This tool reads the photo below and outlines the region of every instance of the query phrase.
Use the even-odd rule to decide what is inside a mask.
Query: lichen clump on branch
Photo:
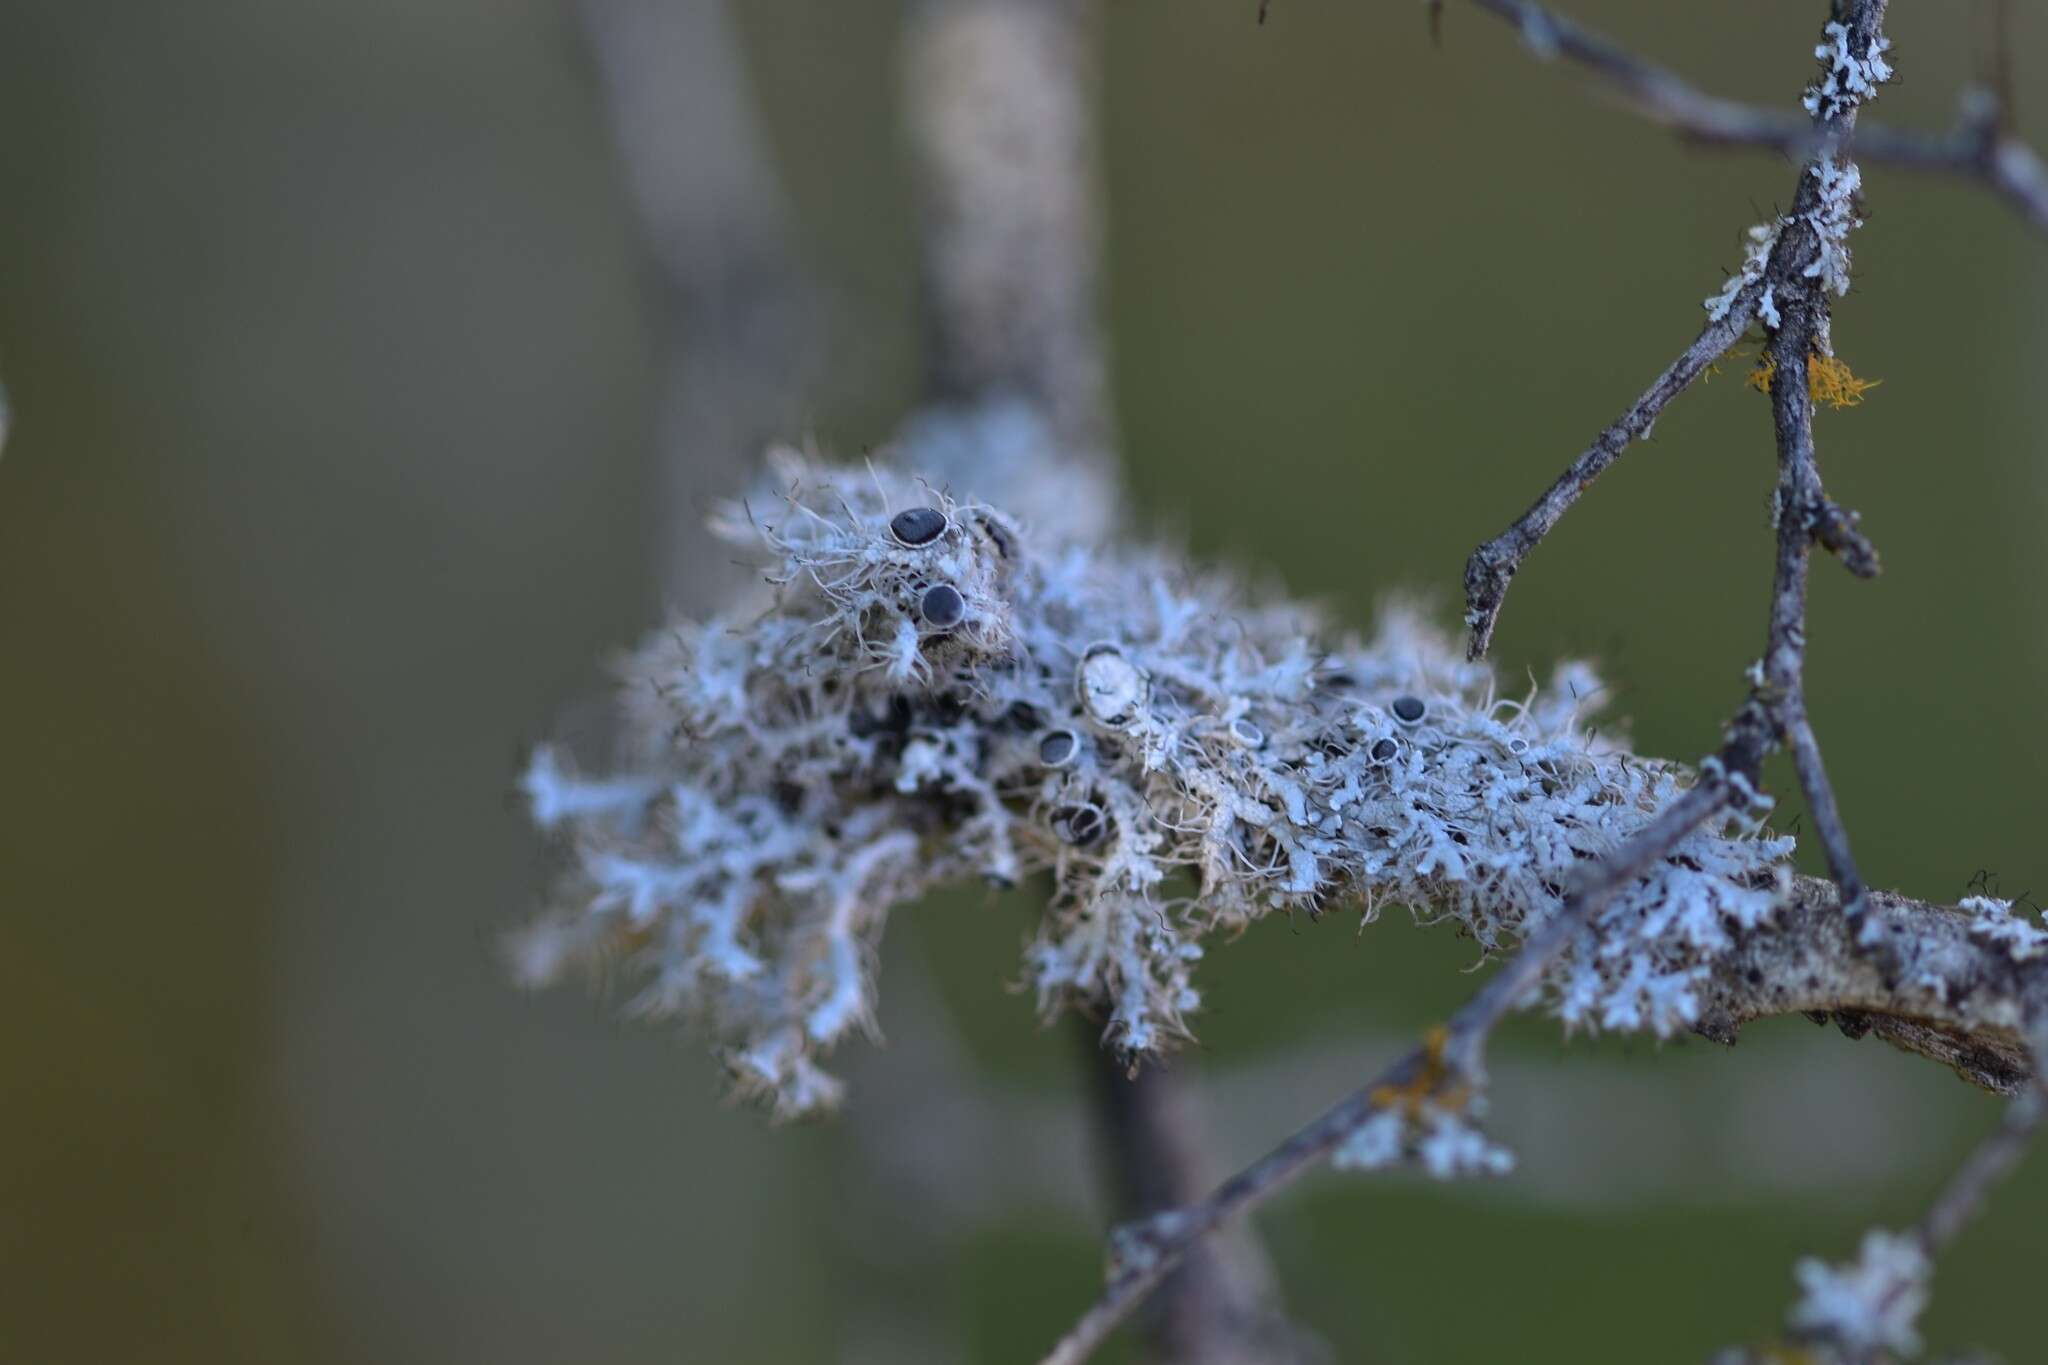
[[[1370,643],[1334,640],[1306,610],[1156,552],[1101,549],[1099,507],[1006,489],[1040,518],[1027,526],[993,502],[886,468],[835,469],[785,453],[773,459],[767,490],[718,518],[714,529],[764,559],[767,593],[727,614],[656,631],[625,667],[621,773],[586,779],[544,748],[524,779],[539,823],[564,831],[571,858],[551,912],[516,941],[521,976],[547,983],[578,963],[616,964],[640,983],[635,1012],[693,1018],[713,1037],[738,1085],[785,1117],[831,1106],[842,1091],[817,1058],[874,1020],[873,961],[889,910],[943,883],[979,878],[1004,887],[1049,871],[1052,896],[1024,958],[1043,1013],[1075,1005],[1104,1021],[1106,1043],[1136,1059],[1185,1039],[1201,1000],[1192,974],[1208,940],[1275,912],[1358,910],[1368,921],[1390,904],[1456,923],[1491,952],[1557,911],[1579,876],[1640,829],[1692,781],[1683,767],[1637,757],[1587,726],[1599,683],[1583,665],[1563,666],[1549,686],[1511,697],[1411,612],[1389,613]],[[1704,963],[1783,895],[1789,843],[1745,821],[1697,834],[1608,906],[1547,983],[1549,1005],[1572,1025],[1671,1032],[1693,1021]]]

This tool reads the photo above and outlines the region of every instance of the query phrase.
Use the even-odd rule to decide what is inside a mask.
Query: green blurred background
[[[1096,1285],[1100,1218],[1075,1041],[1007,990],[1030,906],[963,895],[900,915],[884,969],[886,1049],[856,1049],[854,1109],[835,1125],[779,1130],[724,1106],[702,1049],[572,991],[525,998],[500,979],[496,936],[538,905],[545,857],[510,791],[530,742],[586,723],[605,657],[657,618],[659,307],[576,25],[550,0],[0,0],[0,368],[16,421],[0,470],[0,1000],[0,1361],[1002,1361],[1032,1358]],[[1499,25],[1453,6],[1437,51],[1416,4],[1281,0],[1261,30],[1251,0],[1115,0],[1102,30],[1111,338],[1130,475],[1149,523],[1363,622],[1391,589],[1453,596],[1466,550],[1502,525],[1689,337],[1751,224],[1789,196],[1793,171],[1774,156],[1688,152],[1531,59]],[[1462,1187],[1318,1177],[1259,1220],[1295,1311],[1352,1362],[1682,1361],[1774,1329],[1800,1253],[1847,1254],[1865,1225],[1910,1219],[1997,1106],[1926,1064],[1792,1020],[1754,1028],[1738,1048],[1576,1040],[1524,1019],[1499,1044],[1496,1125],[1523,1153],[1514,1179]],[[1875,168],[1837,347],[1879,390],[1818,424],[1827,474],[1884,550],[1879,582],[1816,569],[1810,698],[1865,870],[1875,883],[1952,901],[1979,870],[2048,899],[2041,839],[2048,495],[2048,245],[1979,191]],[[1641,748],[1682,757],[1707,750],[1760,643],[1772,470],[1765,406],[1733,369],[1679,403],[1529,564],[1498,644],[1506,676],[1570,653],[1601,659]],[[895,104],[896,5],[754,0],[735,7],[751,84],[834,343],[803,425],[838,452],[881,439],[916,396],[913,224]],[[1219,1159],[1235,1164],[1334,1097],[1469,990],[1469,947],[1391,918],[1360,935],[1345,918],[1267,926],[1208,962],[1201,1050]],[[1580,2],[1574,12],[1728,94],[1788,106],[1805,77],[1819,5]],[[2048,1162],[2038,1155],[1940,1268],[1928,1336],[2048,1361],[2035,1311]],[[1885,119],[1939,127],[1987,49],[1982,8],[1897,4]],[[2048,22],[2015,6],[2022,94],[2048,66]]]

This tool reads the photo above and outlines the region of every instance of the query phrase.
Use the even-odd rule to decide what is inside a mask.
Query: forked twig
[[[1159,1214],[1117,1233],[1111,1282],[1044,1360],[1044,1365],[1075,1365],[1085,1359],[1196,1243],[1226,1221],[1265,1202],[1317,1161],[1327,1157],[1383,1110],[1387,1093],[1416,1085],[1470,1087],[1482,1082],[1484,1042],[1503,1014],[1527,997],[1617,891],[1640,876],[1703,823],[1752,804],[1763,758],[1781,744],[1789,744],[1841,893],[1841,911],[1853,925],[1864,922],[1866,899],[1803,706],[1807,564],[1822,527],[1854,522],[1827,500],[1814,453],[1807,374],[1809,355],[1827,336],[1826,224],[1831,195],[1845,193],[1833,150],[1853,132],[1859,99],[1845,98],[1815,110],[1825,146],[1803,169],[1793,202],[1760,273],[1623,417],[1597,440],[1507,536],[1508,549],[1489,560],[1484,546],[1468,571],[1475,655],[1482,651],[1513,568],[1589,484],[1666,404],[1767,310],[1776,369],[1771,390],[1779,468],[1775,562],[1765,653],[1748,702],[1731,722],[1724,750],[1703,765],[1698,783],[1609,859],[1555,916],[1535,930],[1511,961],[1454,1016],[1442,1043],[1417,1049],[1193,1205]],[[1881,53],[1885,0],[1850,0],[1839,20],[1848,49],[1859,62]],[[1618,54],[1574,31],[1551,29],[1543,37],[1613,75],[1634,71]],[[1529,19],[1541,10],[1508,0],[1476,0],[1488,9]]]

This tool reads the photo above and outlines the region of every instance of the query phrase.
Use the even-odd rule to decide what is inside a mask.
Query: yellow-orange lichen
[[[1836,410],[1860,405],[1866,392],[1884,381],[1862,379],[1856,376],[1845,363],[1833,356],[1815,352],[1808,357],[1807,376],[1809,393],[1816,404],[1825,404]],[[1745,379],[1748,385],[1760,392],[1768,394],[1777,369],[1775,359],[1765,352]]]

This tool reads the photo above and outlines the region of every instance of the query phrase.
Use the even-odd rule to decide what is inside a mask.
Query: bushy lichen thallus
[[[616,964],[640,983],[635,1012],[694,1019],[712,1038],[739,1088],[786,1117],[832,1106],[842,1091],[818,1060],[850,1033],[874,1027],[873,961],[889,909],[946,882],[979,878],[1004,888],[1049,872],[1051,898],[1025,952],[1024,975],[1046,1016],[1072,1005],[1103,1021],[1105,1042],[1136,1061],[1185,1039],[1201,1000],[1192,975],[1206,943],[1269,914],[1355,908],[1369,921],[1390,904],[1457,923],[1490,953],[1555,913],[1578,874],[1647,823],[1692,780],[1684,767],[1642,758],[1587,723],[1601,684],[1583,664],[1561,667],[1549,685],[1510,697],[1411,610],[1390,610],[1369,642],[1336,638],[1307,611],[1154,550],[1112,551],[1086,542],[1046,514],[1027,527],[995,505],[888,468],[834,469],[782,452],[763,490],[715,520],[715,531],[763,556],[767,591],[747,610],[659,630],[626,663],[618,772],[580,777],[555,749],[540,750],[524,780],[539,823],[563,832],[570,857],[551,911],[517,939],[523,978],[550,982],[577,964]],[[1697,1017],[1696,984],[1732,929],[1768,916],[1785,883],[1789,840],[1761,829],[1761,807],[1687,841],[1609,905],[1545,983],[1544,999],[1570,1026],[1673,1032]],[[1364,1165],[1404,1148],[1456,1165],[1498,1166],[1491,1149],[1458,1146],[1459,1113],[1439,1095],[1389,1105],[1403,1122],[1347,1156]]]

